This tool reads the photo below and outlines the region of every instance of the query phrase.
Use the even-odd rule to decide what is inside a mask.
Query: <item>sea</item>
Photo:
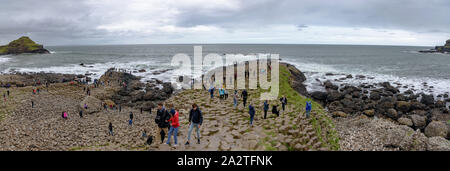
[[[194,46],[202,46],[202,56],[213,53],[221,55],[228,54],[279,54],[281,61],[293,64],[307,76],[306,84],[308,91],[325,91],[321,85],[326,79],[338,84],[347,84],[358,85],[364,83],[390,82],[393,86],[399,86],[401,91],[412,89],[417,93],[421,92],[434,95],[449,94],[450,90],[450,54],[432,54],[418,53],[419,50],[429,49],[433,47],[395,46],[349,45],[301,45],[279,44],[208,44],[204,45],[198,44],[153,44],[151,45],[109,45],[75,46],[45,46],[51,54],[28,54],[0,56],[0,73],[29,72],[47,72],[77,74],[90,74],[94,78],[98,78],[108,69],[114,67],[133,71],[144,80],[156,79],[175,82],[178,77],[177,66],[171,66],[173,56],[181,53],[193,58],[194,54]],[[214,66],[204,66],[202,71],[194,74],[199,75],[210,70]],[[349,74],[353,75],[354,79],[339,79]],[[355,75],[364,75],[366,79],[356,79]],[[145,72],[135,72],[138,70],[145,70]]]

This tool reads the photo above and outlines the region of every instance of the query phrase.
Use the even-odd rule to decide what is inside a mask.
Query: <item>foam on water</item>
[[[11,60],[12,59],[7,57],[10,55],[2,55],[4,56],[0,56],[0,64],[5,63]]]
[[[337,68],[331,65],[318,64],[314,63],[301,63],[297,61],[292,61],[286,60],[285,62],[292,64],[304,73],[307,78],[305,82],[308,92],[319,91],[325,91],[322,85],[324,81],[330,80],[332,83],[337,85],[346,84],[357,86],[365,83],[368,84],[372,84],[385,82],[389,82],[393,86],[398,88],[401,92],[408,90],[413,90],[414,93],[420,93],[433,94],[435,97],[441,94],[449,94],[450,90],[450,79],[442,79],[423,77],[425,78],[412,78],[400,77],[393,75],[389,75],[383,74],[358,71],[351,71]],[[350,73],[354,78],[338,80],[345,77]],[[355,77],[358,75],[362,75],[367,77],[363,79],[359,79]],[[327,73],[331,73],[335,75],[326,75]],[[407,88],[402,87],[407,85]],[[402,85],[398,85],[398,83]]]

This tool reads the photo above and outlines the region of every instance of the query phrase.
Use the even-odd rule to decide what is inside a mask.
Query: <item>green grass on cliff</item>
[[[37,50],[43,47],[40,45],[36,43],[28,37],[24,36],[20,38],[11,42],[7,45],[3,46],[0,46],[0,54],[4,54],[8,53],[9,49],[12,48],[23,47],[28,51],[32,51]]]
[[[6,54],[8,51],[8,47],[6,46],[0,46],[0,54]]]
[[[339,137],[336,130],[333,122],[327,113],[319,103],[312,101],[311,123],[313,126],[319,139],[322,143],[322,145],[326,147],[330,150],[340,150],[339,141]],[[280,86],[280,90],[279,97],[286,95],[289,104],[287,105],[294,106],[294,111],[305,111],[305,106],[308,99],[300,94],[292,88],[290,84],[289,85],[289,81],[291,74],[287,67],[280,65],[280,73],[279,78]]]

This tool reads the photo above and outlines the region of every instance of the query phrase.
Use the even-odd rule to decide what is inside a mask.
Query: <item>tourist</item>
[[[192,109],[190,111],[189,118],[189,122],[190,126],[188,132],[188,140],[185,145],[189,145],[190,143],[190,138],[192,131],[194,128],[195,127],[196,129],[198,141],[197,141],[199,145],[200,143],[200,130],[199,130],[202,124],[203,120],[202,114],[200,110],[196,104],[195,103],[192,105]]]
[[[272,114],[277,114],[275,115],[279,116],[279,110],[277,110],[277,105],[273,105],[272,112]]]
[[[109,135],[114,136],[113,131],[113,126],[111,122],[110,122],[108,127],[109,131]]]
[[[306,117],[309,118],[311,110],[312,110],[312,104],[310,100],[309,99],[306,103]]]
[[[119,112],[121,112],[122,108],[120,103],[119,106]]]
[[[141,106],[140,110],[140,114],[143,114],[143,108]]]
[[[222,101],[224,98],[224,90],[225,89],[221,88],[219,90],[219,96]]]
[[[238,93],[236,89],[234,92],[233,98],[234,108],[236,109],[238,104],[238,100],[239,96],[238,98]]]
[[[81,109],[79,112],[80,119],[81,118],[83,118],[83,113]]]
[[[171,116],[169,120],[171,122],[171,126],[169,131],[168,136],[167,144],[170,145],[171,136],[173,135],[174,137],[174,146],[175,148],[178,144],[177,138],[178,128],[180,126],[179,119],[179,112],[177,109],[174,114],[170,114]]]
[[[264,119],[266,119],[267,113],[269,109],[269,105],[268,100],[265,100],[264,103],[263,107],[264,113]]]
[[[147,138],[147,133],[145,129],[143,129],[142,138],[145,138],[143,139]]]
[[[67,112],[63,112],[63,118],[66,119],[68,118],[68,116]]]
[[[33,109],[34,107],[34,101],[31,101],[32,107]]]
[[[225,88],[224,91],[224,97],[226,101],[228,97],[228,92]]]
[[[285,106],[287,103],[287,99],[284,95],[281,99],[280,97],[280,101],[282,105],[282,109],[284,113],[285,110]]]
[[[169,122],[170,116],[168,112],[163,107],[162,103],[159,103],[158,106],[158,108],[156,116],[155,121],[158,126],[161,137],[160,136],[161,142],[162,143],[164,143],[164,135],[168,132]]]
[[[8,89],[7,91],[7,95],[9,98],[10,94],[10,91]]]
[[[250,121],[250,125],[253,126],[253,122],[255,114],[255,110],[251,102],[249,105],[249,109]]]
[[[242,94],[244,108],[245,108],[248,96],[248,93],[246,89],[244,89],[241,94]]]
[[[87,111],[88,107],[88,106],[85,102],[84,106],[84,110],[85,108]]]
[[[132,126],[133,120],[133,116],[134,116],[132,112],[130,112],[129,119],[129,125]]]
[[[215,89],[213,85],[212,84],[209,90],[211,99],[214,98],[214,89]]]

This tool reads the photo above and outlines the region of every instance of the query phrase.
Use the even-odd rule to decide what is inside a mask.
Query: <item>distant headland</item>
[[[443,46],[436,46],[435,49],[426,50],[422,50],[418,52],[425,53],[450,53],[450,39],[449,39],[445,42],[447,43]]]
[[[45,54],[50,53],[48,50],[43,48],[43,45],[36,44],[35,42],[28,37],[24,36],[20,38],[9,43],[8,45],[0,46],[0,55],[15,54],[30,53],[34,53]]]

